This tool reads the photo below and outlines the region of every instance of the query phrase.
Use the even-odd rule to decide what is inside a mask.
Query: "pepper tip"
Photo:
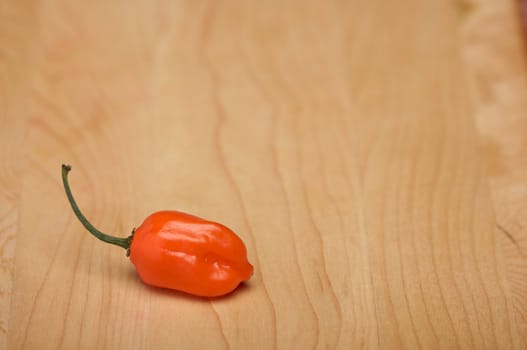
[[[71,166],[66,164],[62,164],[62,170],[65,171],[69,172],[71,170]]]

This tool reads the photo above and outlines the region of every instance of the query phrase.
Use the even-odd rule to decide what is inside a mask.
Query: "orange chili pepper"
[[[81,213],[73,197],[68,182],[68,174],[71,169],[69,165],[62,165],[62,177],[65,191],[74,213],[86,229],[100,240],[126,249],[129,256],[143,282],[149,285],[177,290],[198,296],[211,297],[224,295],[234,290],[241,282],[249,279],[253,272],[253,266],[248,262],[246,248],[243,242],[233,231],[218,223],[209,221],[179,211],[162,211],[154,213],[147,217],[141,225],[127,238],[114,237],[100,232]]]

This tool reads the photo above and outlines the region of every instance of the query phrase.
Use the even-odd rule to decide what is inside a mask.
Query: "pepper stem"
[[[81,212],[76,203],[71,192],[68,180],[68,174],[71,169],[71,166],[62,164],[62,178],[65,191],[70,204],[76,216],[85,228],[93,235],[99,239],[107,243],[113,244],[121,247],[129,251],[132,236],[125,238],[121,238],[108,235],[96,229],[86,218]]]

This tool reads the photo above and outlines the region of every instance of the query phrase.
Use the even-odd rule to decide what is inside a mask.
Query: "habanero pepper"
[[[79,220],[88,231],[102,241],[125,248],[139,276],[144,283],[149,285],[176,290],[203,297],[216,297],[231,293],[241,282],[249,280],[253,273],[253,267],[248,261],[246,248],[242,240],[230,229],[218,223],[205,220],[192,215],[177,211],[159,211],[148,216],[140,226],[127,238],[119,238],[102,233],[91,224],[80,211],[72,195],[68,180],[68,174],[71,169],[70,165],[62,165],[62,178],[65,191],[72,209]]]

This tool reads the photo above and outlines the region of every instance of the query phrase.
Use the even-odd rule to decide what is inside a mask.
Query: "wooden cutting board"
[[[439,1],[409,0],[401,2],[371,1],[327,2],[159,1],[85,2],[76,4],[64,1],[10,2],[1,9],[0,33],[5,44],[1,58],[2,158],[6,163],[2,183],[2,257],[14,251],[14,276],[4,342],[10,349],[221,349],[446,348],[522,349],[522,325],[488,185],[487,163],[474,122],[478,99],[460,47],[458,26],[470,9]],[[218,221],[234,229],[246,243],[256,273],[251,280],[225,299],[203,299],[142,285],[124,252],[91,238],[74,218],[61,187],[60,166],[64,161],[72,164],[71,183],[83,212],[101,230],[125,236],[152,211],[174,208]],[[2,276],[2,294],[7,295],[11,287],[8,262]]]

